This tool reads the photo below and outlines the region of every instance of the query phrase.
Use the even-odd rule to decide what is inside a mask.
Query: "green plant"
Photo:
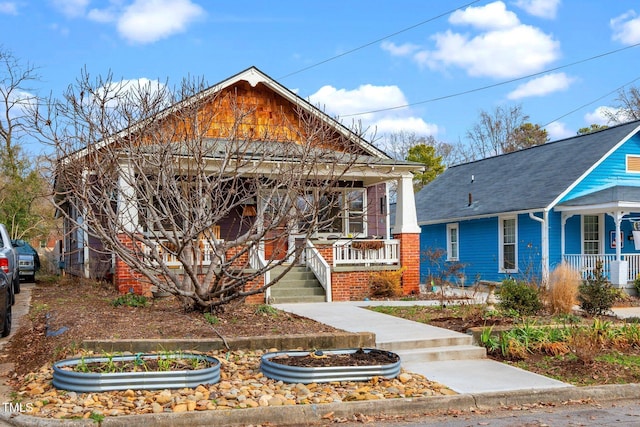
[[[209,312],[205,312],[203,315],[205,319],[209,324],[214,325],[218,324],[220,320],[219,319],[218,317]]]
[[[89,418],[95,422],[95,423],[100,424],[104,421],[105,417],[104,415],[96,412],[92,412]]]
[[[514,279],[505,279],[502,283],[498,292],[500,300],[499,306],[504,310],[514,310],[521,315],[534,315],[543,308],[537,288],[526,283],[517,281]]]
[[[588,314],[592,316],[604,314],[609,311],[618,297],[618,292],[605,277],[603,271],[603,265],[602,261],[598,261],[592,274],[580,285],[579,290],[578,299],[580,303],[580,307]]]
[[[148,299],[144,296],[131,293],[126,293],[128,294],[121,295],[112,301],[111,304],[115,307],[121,306],[138,307],[146,307],[148,304]]]
[[[634,283],[634,287],[636,291],[637,295],[640,295],[640,274],[635,278]]]
[[[272,316],[277,316],[279,313],[277,309],[270,305],[266,304],[261,304],[256,307],[255,313],[258,314],[262,314]]]

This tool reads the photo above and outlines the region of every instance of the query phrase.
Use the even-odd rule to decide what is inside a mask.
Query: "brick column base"
[[[418,294],[420,291],[419,285],[420,277],[420,233],[404,233],[395,235],[394,238],[400,241],[400,264],[405,269],[402,276],[402,289],[403,295]]]

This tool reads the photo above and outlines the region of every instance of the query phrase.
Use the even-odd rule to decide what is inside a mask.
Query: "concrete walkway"
[[[276,304],[275,307],[350,332],[372,332],[376,334],[376,346],[380,348],[388,348],[394,343],[404,343],[400,347],[405,349],[409,341],[420,341],[433,339],[454,341],[468,335],[368,310],[364,307],[372,303],[360,301],[355,302]],[[428,379],[445,385],[459,393],[505,392],[523,390],[538,390],[554,388],[574,387],[568,384],[501,363],[485,358],[477,358],[457,360],[423,361],[413,359],[402,363],[403,368],[411,372],[422,374]],[[385,301],[372,304],[397,305],[433,304],[433,302],[412,301],[408,302]],[[398,352],[403,360],[402,353]]]

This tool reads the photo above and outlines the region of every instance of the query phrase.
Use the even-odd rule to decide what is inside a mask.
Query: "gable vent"
[[[640,155],[627,155],[626,158],[626,166],[627,172],[634,173],[640,173]]]

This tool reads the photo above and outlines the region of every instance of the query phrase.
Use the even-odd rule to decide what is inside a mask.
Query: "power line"
[[[627,46],[614,50],[603,53],[584,59],[560,66],[548,69],[535,73],[485,86],[451,94],[412,103],[362,112],[358,113],[346,114],[340,117],[349,117],[375,113],[394,110],[433,102],[456,97],[493,88],[544,74],[573,66],[620,52],[629,49],[640,46],[640,42],[632,45]]]
[[[380,42],[384,40],[408,31],[438,19],[451,13],[457,10],[475,4],[481,0],[475,0],[442,13],[441,14],[395,32],[365,44],[342,53],[306,67],[293,72],[278,78],[275,80],[281,80],[324,64],[350,54]]]
[[[639,80],[640,80],[640,77],[636,77],[636,78],[601,96],[572,110],[560,116],[540,127],[544,128],[552,123],[557,121],[582,109],[583,108],[588,106],[605,98],[614,93],[618,92],[627,86]]]

